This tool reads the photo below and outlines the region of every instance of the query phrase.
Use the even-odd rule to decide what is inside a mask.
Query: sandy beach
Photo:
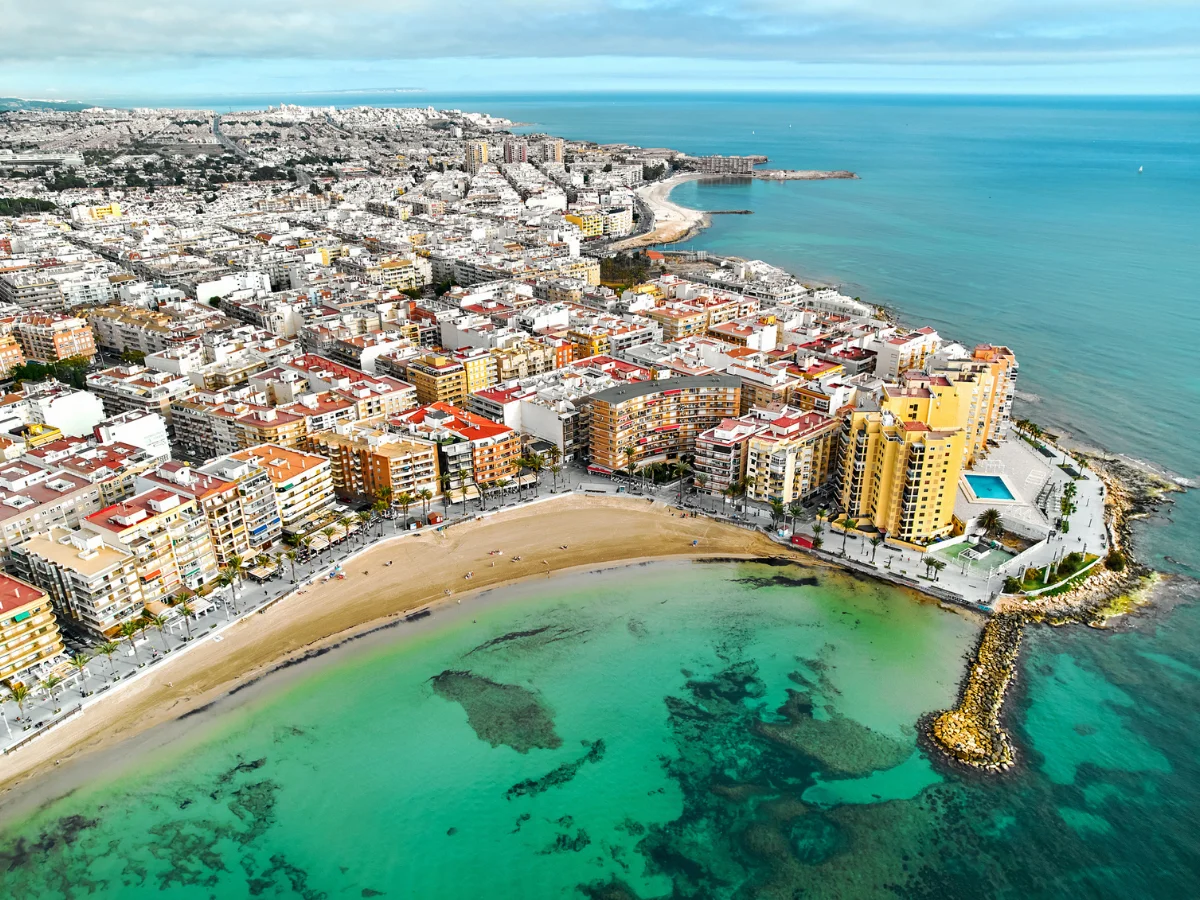
[[[384,541],[346,565],[347,580],[321,582],[226,630],[222,642],[206,641],[186,654],[160,664],[153,672],[107,697],[0,762],[0,787],[5,789],[61,762],[110,746],[198,708],[287,659],[368,628],[400,613],[481,589],[558,572],[645,559],[729,557],[755,558],[781,554],[781,549],[762,534],[698,517],[684,517],[661,504],[625,498],[566,496],[455,526],[442,533],[402,536]]]
[[[707,213],[679,205],[670,201],[669,196],[674,187],[683,183],[713,176],[700,173],[679,173],[670,178],[637,189],[636,193],[654,215],[654,227],[648,232],[612,245],[613,250],[627,250],[684,240],[699,230],[708,227],[711,221]]]

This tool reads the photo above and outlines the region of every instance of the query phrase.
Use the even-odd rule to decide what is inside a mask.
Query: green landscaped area
[[[1045,580],[1045,569],[1027,570],[1023,575],[1020,585],[1020,592],[1037,591],[1049,584],[1068,579],[1064,584],[1038,595],[1042,597],[1055,595],[1071,589],[1084,579],[1096,571],[1096,566],[1086,571],[1081,571],[1099,557],[1095,554],[1087,554],[1071,553],[1060,562],[1058,571],[1052,571],[1049,580]],[[1034,577],[1029,577],[1032,572]]]
[[[968,541],[952,545],[938,550],[930,555],[945,561],[948,565],[961,567],[965,561],[972,569],[985,572],[995,568],[1009,561],[1015,554],[1002,548],[996,549],[990,549],[988,553],[981,558],[975,559],[961,556],[965,552],[972,549],[976,545]]]

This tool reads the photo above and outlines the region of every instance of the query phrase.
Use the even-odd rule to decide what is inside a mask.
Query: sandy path
[[[544,503],[452,527],[443,533],[399,538],[376,547],[346,565],[347,580],[321,583],[227,629],[221,642],[206,641],[184,655],[159,664],[152,673],[121,689],[0,762],[0,786],[7,788],[54,764],[113,744],[200,707],[240,683],[265,672],[284,659],[399,613],[445,598],[445,588],[460,593],[572,568],[643,558],[778,555],[785,551],[761,534],[698,517],[685,519],[661,504],[626,498],[566,495]],[[503,549],[502,556],[488,556],[492,549]],[[470,581],[463,577],[468,570],[476,573]]]

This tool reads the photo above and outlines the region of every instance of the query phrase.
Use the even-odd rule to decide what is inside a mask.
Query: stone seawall
[[[1015,749],[1000,721],[1006,692],[1015,674],[1025,620],[1020,615],[996,615],[989,620],[981,633],[974,655],[974,660],[961,687],[957,704],[953,709],[932,715],[921,722],[920,729],[923,737],[951,759],[974,768],[995,772],[1006,770],[1015,763]]]

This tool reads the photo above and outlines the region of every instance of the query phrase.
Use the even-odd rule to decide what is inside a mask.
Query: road
[[[220,129],[220,115],[214,114],[212,128],[214,136],[217,142],[235,154],[244,159],[251,159],[250,154],[242,148],[231,139],[225,136]]]

